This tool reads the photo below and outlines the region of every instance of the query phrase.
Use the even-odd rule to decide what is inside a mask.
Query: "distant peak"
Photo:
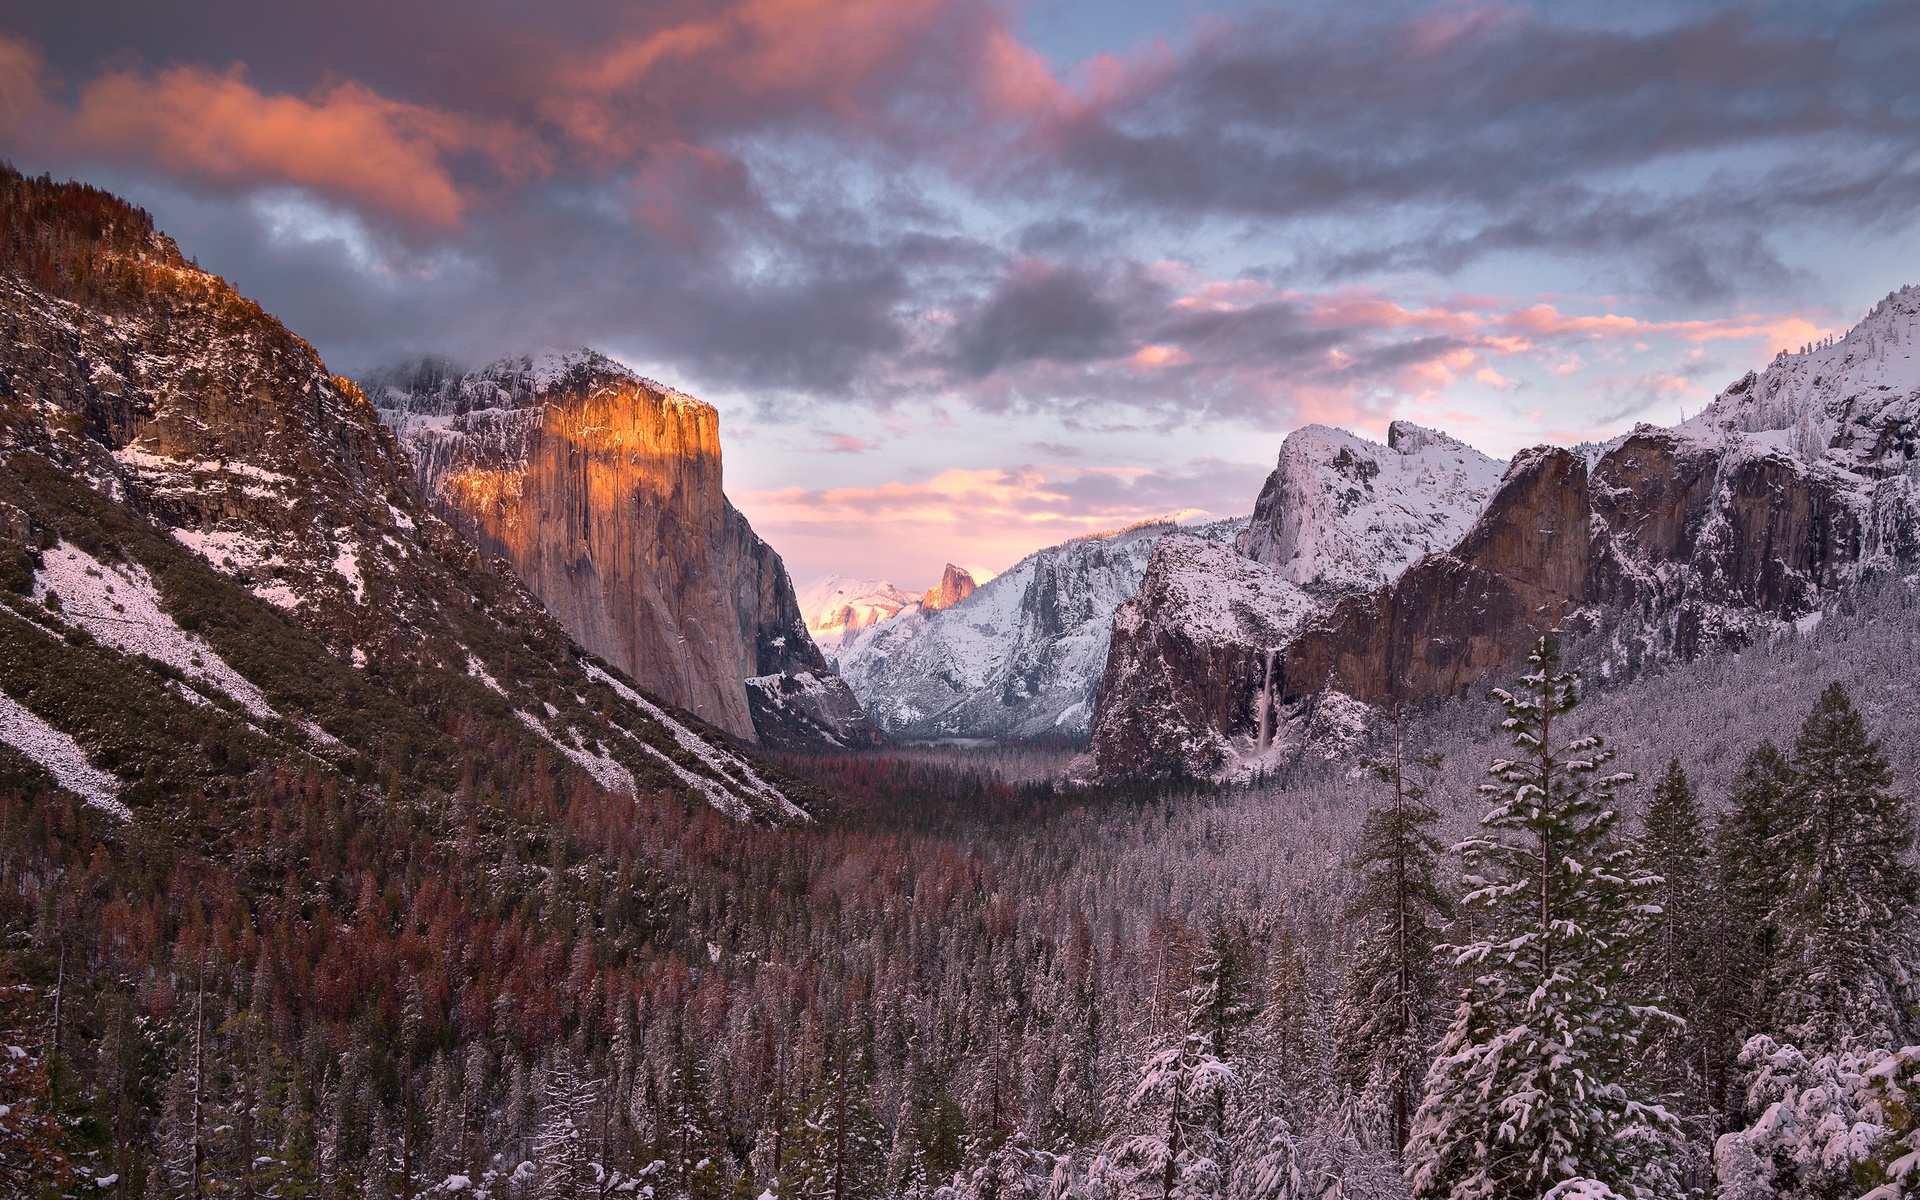
[[[973,593],[978,586],[972,574],[962,567],[949,563],[945,567],[940,583],[926,592],[921,599],[922,610],[936,611],[952,607]]]

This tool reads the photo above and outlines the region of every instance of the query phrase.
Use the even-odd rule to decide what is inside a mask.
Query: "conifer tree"
[[[1260,1019],[1264,1047],[1271,1058],[1272,1069],[1288,1086],[1296,1086],[1310,1076],[1316,1031],[1315,1005],[1304,951],[1289,925],[1282,922],[1268,957],[1264,1007]]]
[[[1438,770],[1438,756],[1405,757],[1396,718],[1394,755],[1369,766],[1391,790],[1387,802],[1371,810],[1359,834],[1354,865],[1359,881],[1346,917],[1360,929],[1347,972],[1346,994],[1335,1020],[1336,1066],[1347,1083],[1384,1113],[1396,1154],[1404,1148],[1427,1066],[1438,980],[1434,965],[1437,930],[1451,910],[1451,904],[1434,879],[1440,844],[1430,831],[1439,815],[1426,801],[1426,786],[1413,770]]]
[[[1663,1144],[1676,1126],[1670,1114],[1636,1094],[1635,1063],[1648,1023],[1671,1020],[1627,994],[1627,970],[1649,914],[1642,898],[1651,884],[1616,838],[1613,792],[1631,776],[1604,773],[1610,755],[1597,735],[1566,740],[1559,724],[1578,699],[1577,676],[1561,672],[1554,640],[1541,638],[1517,687],[1496,690],[1517,754],[1491,764],[1492,782],[1481,788],[1495,803],[1482,820],[1483,834],[1461,843],[1469,891],[1462,901],[1479,912],[1475,939],[1448,948],[1466,976],[1456,1013],[1431,1067],[1405,1158],[1415,1196],[1467,1200],[1542,1195],[1571,1180],[1595,1180],[1623,1193],[1666,1194],[1674,1188],[1670,1150]]]
[[[1123,1125],[1089,1173],[1090,1194],[1138,1200],[1285,1200],[1298,1193],[1299,1179],[1290,1127],[1285,1118],[1285,1087],[1274,1070],[1263,1036],[1250,945],[1245,930],[1229,919],[1217,916],[1189,964],[1173,963],[1162,975],[1182,982],[1146,1051],[1123,1106]]]
[[[1917,888],[1909,856],[1914,834],[1908,799],[1891,791],[1892,773],[1879,741],[1872,739],[1842,684],[1829,685],[1809,714],[1794,747],[1785,821],[1770,839],[1774,855],[1787,866],[1783,889],[1771,915],[1782,936],[1773,986],[1782,1029],[1804,1052],[1887,1044],[1911,1034],[1908,946]]]
[[[1712,1088],[1722,1110],[1732,1113],[1740,1107],[1740,1089],[1732,1085],[1733,1061],[1749,1036],[1774,1028],[1772,993],[1779,940],[1772,913],[1787,873],[1774,838],[1785,825],[1793,775],[1787,759],[1770,740],[1764,740],[1747,755],[1733,781],[1728,806],[1716,824],[1713,838],[1716,920],[1711,932],[1713,1001],[1708,1017],[1718,1025],[1717,1048],[1712,1060]]]
[[[533,1141],[534,1162],[539,1172],[538,1196],[543,1200],[590,1195],[604,1170],[597,1161],[592,1133],[593,1115],[599,1103],[601,1082],[580,1069],[571,1053],[564,1048],[557,1052],[542,1087],[540,1125]]]
[[[1649,898],[1660,907],[1639,963],[1640,989],[1664,995],[1667,1009],[1688,1023],[1657,1033],[1649,1052],[1655,1076],[1665,1086],[1689,1093],[1697,1108],[1703,1101],[1707,1081],[1703,1058],[1705,1044],[1701,1041],[1712,985],[1709,972],[1714,965],[1709,943],[1712,932],[1711,850],[1699,805],[1685,771],[1675,757],[1653,789],[1638,843],[1640,866],[1660,881],[1649,890]]]

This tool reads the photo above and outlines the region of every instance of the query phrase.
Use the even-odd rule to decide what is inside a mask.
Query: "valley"
[[[349,378],[116,196],[0,169],[0,1026],[0,1179],[27,1196],[911,1197],[920,1200],[1370,1197],[1898,1197],[1917,1161],[1912,789],[1920,759],[1920,290],[1893,292],[1849,332],[1742,377],[1684,423],[1497,460],[1441,431],[1392,420],[1384,444],[1326,424],[1293,429],[1242,517],[1153,520],[1040,548],[988,578],[949,562],[936,583],[827,577],[803,587],[725,494],[718,409],[591,350],[503,353],[478,369],[431,357]]]

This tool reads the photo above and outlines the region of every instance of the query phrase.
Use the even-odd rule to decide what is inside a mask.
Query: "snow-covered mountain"
[[[837,661],[842,646],[868,628],[891,620],[919,604],[921,593],[907,591],[888,581],[856,579],[838,575],[829,575],[816,581],[800,592],[799,601],[808,632],[830,661]]]
[[[1480,515],[1507,465],[1445,434],[1402,421],[1390,424],[1386,447],[1342,429],[1310,424],[1287,436],[1255,507],[1253,518],[1235,545],[1239,552],[1316,596],[1333,597],[1387,583],[1423,554],[1456,542]]]
[[[892,619],[865,626],[839,644],[837,666],[871,717],[890,733],[912,737],[1026,738],[1051,734],[1082,735],[1090,728],[1094,693],[1105,665],[1113,612],[1139,585],[1156,542],[1179,526],[1165,521],[1146,523],[1117,533],[1081,538],[1035,552],[949,608],[932,612],[910,605]],[[1242,518],[1188,528],[1192,535],[1224,543],[1238,535],[1246,521]]]
[[[1226,552],[1169,537],[1156,549],[1138,593],[1117,611],[1089,749],[1107,773],[1214,773],[1239,758],[1265,751],[1283,718],[1269,696],[1275,651],[1339,599],[1386,583],[1423,556],[1452,545],[1478,518],[1499,483],[1504,464],[1442,433],[1396,420],[1385,446],[1336,428],[1310,424],[1288,435],[1246,527]]]
[[[1178,701],[1219,692],[1221,672],[1238,673],[1237,699],[1212,706],[1168,702],[1161,687],[1104,687],[1091,750],[1103,770],[1220,770],[1257,752],[1282,730],[1297,744],[1303,723],[1329,707],[1417,702],[1455,695],[1515,672],[1537,635],[1554,627],[1573,635],[1581,653],[1601,675],[1636,672],[1641,664],[1751,643],[1812,615],[1880,563],[1906,571],[1920,553],[1920,288],[1891,293],[1846,335],[1787,355],[1733,383],[1703,412],[1673,429],[1646,425],[1594,448],[1535,447],[1516,456],[1478,516],[1453,545],[1440,544],[1388,582],[1347,595],[1280,644],[1245,644],[1231,663],[1212,658],[1204,671],[1182,669],[1169,649],[1191,619],[1161,611],[1128,625],[1150,634],[1136,647],[1117,625],[1113,656],[1159,657],[1121,675],[1174,682]],[[1436,498],[1435,532],[1459,528],[1458,509]],[[1335,490],[1369,470],[1320,471]],[[1151,566],[1141,595],[1179,596],[1180,590],[1156,586]],[[1143,729],[1178,751],[1154,760]],[[1266,543],[1271,560],[1295,564],[1276,535]],[[1319,561],[1310,555],[1291,575],[1311,580]],[[1315,534],[1310,540],[1319,556],[1338,541]],[[1241,546],[1258,549],[1262,532],[1251,530]],[[1290,507],[1271,486],[1281,516]]]

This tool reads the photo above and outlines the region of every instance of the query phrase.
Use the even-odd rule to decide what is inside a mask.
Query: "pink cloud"
[[[507,126],[389,99],[353,81],[328,84],[306,96],[265,94],[251,84],[241,66],[220,72],[193,66],[172,67],[153,75],[121,70],[85,83],[73,108],[52,103],[40,85],[38,56],[18,41],[0,40],[0,127],[43,147],[141,160],[174,176],[223,186],[290,185],[353,202],[396,216],[440,226],[457,225],[470,202],[447,165],[455,155],[476,154],[509,176],[538,170],[545,160],[536,146]]]

